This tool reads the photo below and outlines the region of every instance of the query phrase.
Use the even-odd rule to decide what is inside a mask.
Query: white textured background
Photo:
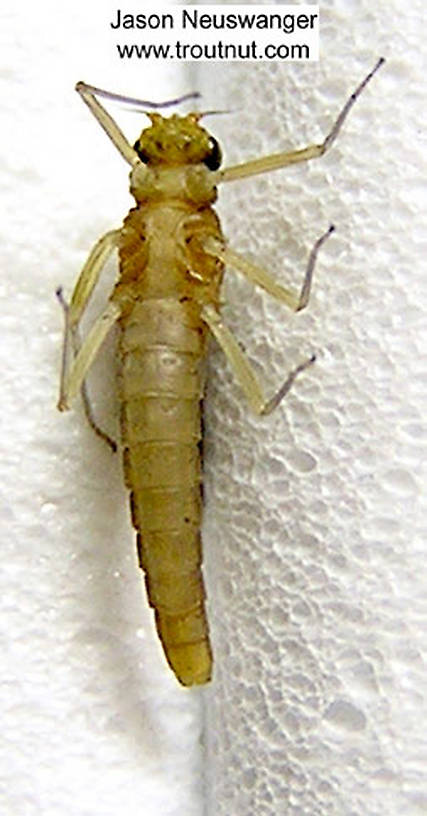
[[[173,77],[168,66],[120,65],[105,34],[109,3],[42,3],[2,11],[1,124],[3,200],[1,346],[2,395],[1,484],[2,562],[2,742],[0,762],[1,814],[192,816],[226,816],[367,816],[425,813],[427,805],[425,786],[425,650],[426,428],[423,419],[426,403],[425,168],[422,164],[427,65],[422,60],[424,5],[418,0],[409,3],[333,0],[322,4],[321,62],[317,65],[236,65],[184,66]],[[86,428],[80,409],[65,418],[54,411],[61,318],[52,293],[59,282],[69,290],[95,238],[118,223],[128,208],[127,168],[71,89],[77,78],[133,94],[161,98],[197,86],[207,107],[232,107],[236,113],[206,122],[224,144],[228,163],[284,147],[300,147],[323,136],[347,95],[381,54],[389,60],[357,105],[331,154],[314,164],[224,186],[219,209],[232,244],[268,267],[282,281],[300,285],[309,248],[331,221],[338,228],[320,256],[310,309],[296,318],[231,273],[226,286],[226,315],[271,390],[289,367],[315,349],[319,360],[273,417],[259,421],[250,416],[219,350],[213,350],[207,412],[205,550],[216,667],[215,682],[204,692],[181,691],[165,668],[140,585],[119,465]],[[93,376],[98,408],[108,428],[115,426],[114,382],[106,356]],[[118,110],[117,117],[132,138],[139,129],[138,119]]]

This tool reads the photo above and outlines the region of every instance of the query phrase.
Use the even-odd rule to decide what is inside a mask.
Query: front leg
[[[368,83],[384,62],[384,58],[380,58],[372,70],[363,80],[348,99],[338,116],[331,130],[324,140],[320,145],[311,145],[303,149],[287,152],[281,152],[230,167],[216,173],[217,183],[244,178],[274,170],[322,156],[331,146],[337,137],[352,107]]]
[[[127,140],[125,136],[115,121],[96,98],[95,94],[97,89],[81,81],[76,84],[75,88],[83,100],[113,143],[117,149],[128,163],[133,167],[140,163],[140,160],[137,153]]]

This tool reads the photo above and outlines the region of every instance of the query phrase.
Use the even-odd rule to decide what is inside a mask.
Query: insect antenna
[[[138,110],[142,108],[151,108],[156,109],[170,107],[180,104],[188,100],[201,98],[200,92],[190,92],[179,97],[168,100],[164,102],[155,102],[127,96],[109,91],[84,83],[85,88],[91,92],[106,99],[124,104],[131,107],[131,109]]]
[[[228,109],[224,109],[222,110],[209,110],[198,113],[199,118],[200,118],[213,115],[228,115],[232,114],[236,112],[235,110]]]

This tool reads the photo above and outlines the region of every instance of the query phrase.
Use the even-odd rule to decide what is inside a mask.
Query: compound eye
[[[142,150],[139,140],[137,140],[133,146],[133,147],[137,154],[139,158],[144,164],[148,164],[149,160],[149,156]]]
[[[222,158],[221,150],[217,141],[217,140],[210,136],[209,145],[209,151],[205,158],[203,162],[208,168],[213,171],[219,168],[221,164]]]

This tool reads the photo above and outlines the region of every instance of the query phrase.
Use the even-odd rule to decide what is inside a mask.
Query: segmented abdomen
[[[200,524],[201,520],[201,402],[204,384],[203,362],[206,338],[197,305],[188,299],[153,297],[135,302],[121,321],[122,389],[122,430],[126,484],[131,492],[132,519],[136,529],[140,564],[144,571],[149,601],[154,608],[157,628],[168,662],[182,684],[187,685],[208,682],[211,672],[211,653],[204,607],[204,590],[201,568]]]

